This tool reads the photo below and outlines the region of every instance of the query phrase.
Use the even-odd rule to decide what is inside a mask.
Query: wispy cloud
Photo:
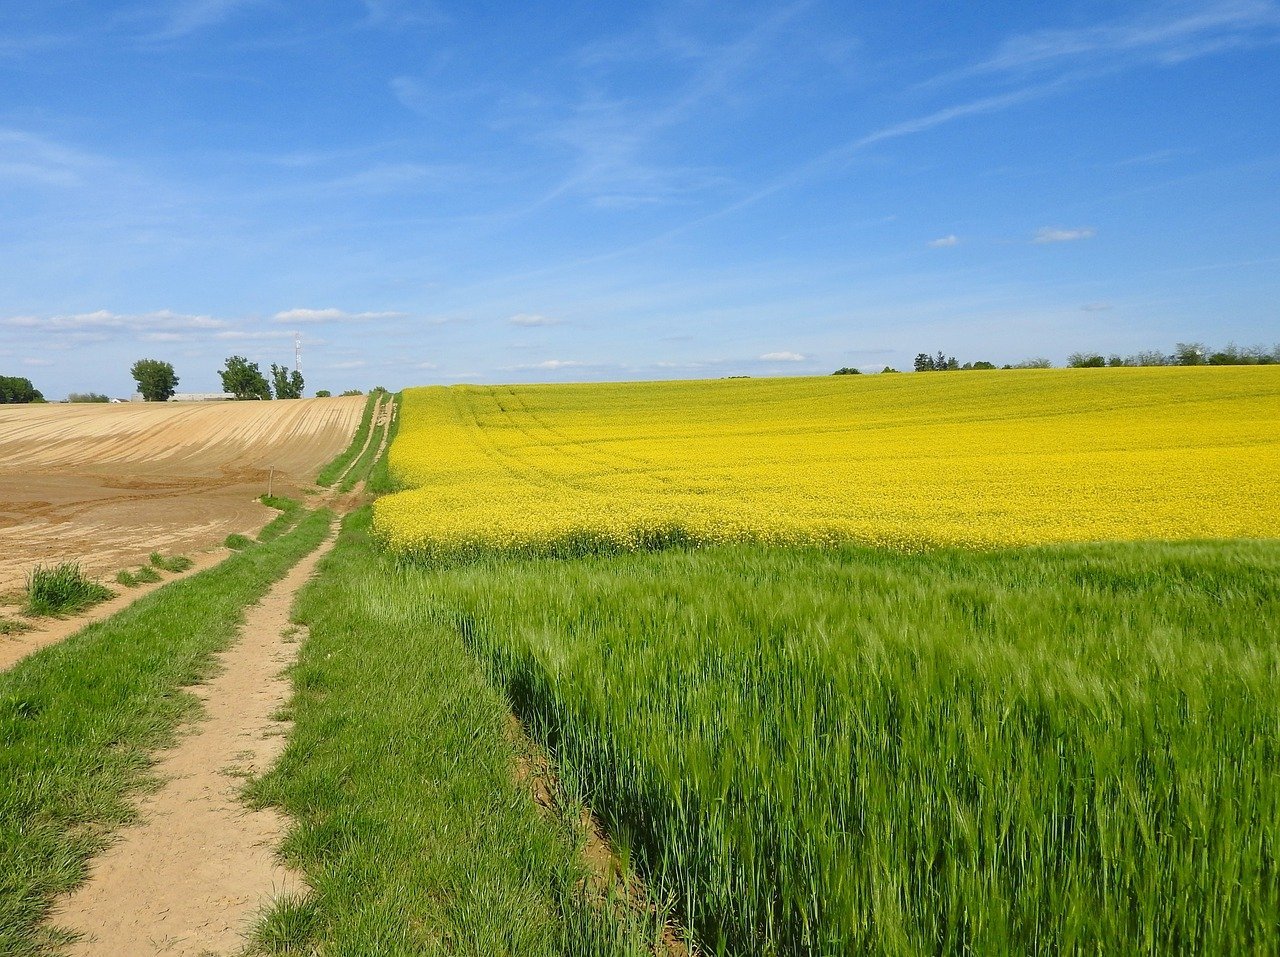
[[[362,0],[366,11],[366,26],[388,27],[433,26],[449,23],[450,19],[440,5],[430,0]]]
[[[948,248],[957,246],[960,241],[956,235],[952,234],[929,241],[927,245],[931,248]]]
[[[148,38],[152,40],[175,40],[222,23],[243,9],[263,2],[263,0],[178,0],[166,6],[161,15],[161,24]]]
[[[1081,307],[1082,310],[1088,312],[1101,312],[1111,310],[1113,307],[1111,303],[1103,301],[1096,301],[1083,304]]]
[[[779,351],[762,354],[759,359],[763,361],[780,362],[798,362],[805,361],[808,357],[802,354],[791,351]]]
[[[401,192],[407,190],[436,189],[455,184],[468,173],[464,167],[431,165],[413,162],[397,162],[393,163],[380,163],[359,171],[333,179],[324,184],[324,189],[330,191],[337,190],[354,192],[383,193]]]
[[[1077,29],[1044,30],[1010,37],[986,60],[937,79],[943,82],[986,74],[1053,69],[1086,61],[1122,64],[1126,61],[1177,63],[1239,47],[1272,44],[1280,40],[1280,6],[1270,0],[1220,0],[1193,11],[1161,16],[1149,15]]]
[[[542,327],[558,325],[563,321],[558,318],[537,314],[520,313],[510,317],[508,322],[513,325],[523,327]]]
[[[0,324],[13,327],[37,329],[44,331],[116,330],[146,333],[189,330],[194,331],[223,329],[229,324],[225,321],[208,316],[178,313],[170,310],[161,310],[147,313],[123,314],[107,310],[97,310],[92,312],[54,315],[41,317],[26,315],[8,317],[0,320]]]
[[[1091,239],[1096,235],[1096,230],[1091,227],[1065,228],[1057,227],[1043,227],[1037,231],[1032,241],[1033,244],[1047,244],[1077,241]]]
[[[629,98],[607,95],[596,82],[588,86],[589,92],[557,120],[540,119],[538,136],[545,141],[569,149],[574,158],[572,172],[542,198],[537,206],[571,193],[587,196],[594,205],[611,208],[640,206],[677,201],[689,195],[728,185],[722,173],[709,167],[655,162],[651,157],[656,140],[663,134],[692,120],[711,103],[743,93],[745,75],[775,48],[778,36],[811,5],[807,0],[782,5],[748,31],[728,43],[700,50],[692,73],[670,98],[641,109]],[[597,66],[602,60],[588,56],[582,61]]]
[[[514,369],[522,371],[534,371],[538,370],[551,371],[574,368],[581,368],[587,364],[580,361],[559,359],[550,359],[538,363],[515,366]]]
[[[81,185],[92,170],[103,166],[103,161],[91,155],[55,142],[39,135],[19,130],[0,128],[0,181],[8,179],[48,186],[73,187]]]
[[[43,358],[28,357],[21,360],[23,366],[36,367],[49,367],[55,365],[55,361]]]
[[[316,323],[362,321],[382,319],[403,318],[406,314],[401,312],[387,311],[370,311],[354,313],[335,308],[314,309],[310,308],[296,308],[276,313],[273,317],[274,321],[280,323]]]
[[[243,341],[247,342],[266,341],[281,341],[291,339],[294,333],[286,331],[262,330],[226,330],[215,334],[214,339],[226,341]]]

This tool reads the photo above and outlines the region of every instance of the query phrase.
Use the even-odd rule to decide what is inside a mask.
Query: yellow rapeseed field
[[[912,549],[945,546],[987,547],[1098,540],[1280,537],[1280,366],[993,371],[781,379],[571,385],[426,388],[405,391],[400,433],[390,452],[391,470],[410,490],[378,500],[375,520],[378,533],[397,550],[637,546],[678,536],[705,543],[741,541],[830,544],[850,541]]]

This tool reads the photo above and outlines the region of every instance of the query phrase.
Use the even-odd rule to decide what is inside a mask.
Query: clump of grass
[[[142,565],[132,574],[136,583],[154,583],[163,580],[154,567],[147,565]]]
[[[315,939],[321,927],[321,921],[314,901],[302,896],[292,895],[276,899],[260,919],[253,933],[253,942],[256,950],[266,954],[278,955],[311,954],[314,950]]]
[[[133,573],[126,569],[118,572],[115,579],[117,583],[126,587],[132,588],[137,586],[140,583]]]
[[[0,618],[0,636],[12,636],[24,633],[31,630],[32,626],[28,623],[17,619],[5,618]]]
[[[113,592],[102,584],[87,577],[78,562],[64,562],[54,566],[38,566],[29,573],[27,580],[26,603],[23,611],[30,615],[60,615],[72,613],[84,609],[114,596]]]
[[[224,542],[224,546],[233,550],[241,550],[253,544],[252,540],[246,536],[238,533],[234,533],[227,536]]]
[[[151,552],[150,560],[151,565],[164,571],[172,573],[179,573],[187,570],[193,566],[194,562],[189,558],[182,555],[166,557],[158,552]]]

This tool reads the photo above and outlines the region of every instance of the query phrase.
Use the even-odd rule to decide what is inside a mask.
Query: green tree
[[[95,392],[81,393],[73,392],[69,394],[67,399],[68,403],[108,403],[110,400],[107,395]]]
[[[1074,352],[1068,358],[1068,367],[1075,368],[1100,368],[1106,366],[1106,360],[1102,355],[1094,353],[1078,352]]]
[[[45,401],[43,395],[35,389],[30,379],[24,377],[8,376],[0,376],[0,404],[41,403]]]
[[[258,399],[266,400],[271,398],[270,386],[261,372],[257,363],[252,363],[242,356],[230,356],[225,361],[225,368],[219,371],[224,391],[234,394],[237,400]]]
[[[861,374],[861,370],[853,367],[842,367],[834,372],[833,375],[848,375]]]
[[[272,363],[271,368],[271,375],[275,397],[279,399],[297,399],[302,397],[304,385],[303,375],[297,370],[289,370],[285,367]]]
[[[175,393],[179,380],[171,363],[153,359],[139,359],[131,366],[131,373],[137,384],[144,401],[167,401]]]
[[[324,389],[316,391],[316,397],[318,398],[331,397],[332,394],[330,390]]]

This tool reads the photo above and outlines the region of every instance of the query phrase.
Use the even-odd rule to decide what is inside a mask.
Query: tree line
[[[1070,368],[1109,367],[1263,365],[1280,364],[1280,345],[1240,347],[1233,343],[1215,349],[1202,342],[1178,342],[1170,354],[1155,350],[1126,355],[1091,352],[1073,352],[1065,364]],[[1042,357],[1035,357],[1000,366],[987,361],[959,362],[956,358],[939,351],[933,355],[923,352],[914,357],[915,372],[1053,368],[1052,360]],[[859,368],[844,367],[835,371],[833,375],[860,374]],[[892,373],[900,370],[886,366],[881,372]]]
[[[228,356],[219,372],[224,391],[239,400],[297,399],[303,397],[304,379],[301,372],[273,363],[270,368],[270,382],[262,372],[258,364],[238,355]],[[179,378],[170,362],[147,358],[136,361],[130,369],[144,401],[167,401],[175,394]],[[326,390],[317,396],[330,394]]]

